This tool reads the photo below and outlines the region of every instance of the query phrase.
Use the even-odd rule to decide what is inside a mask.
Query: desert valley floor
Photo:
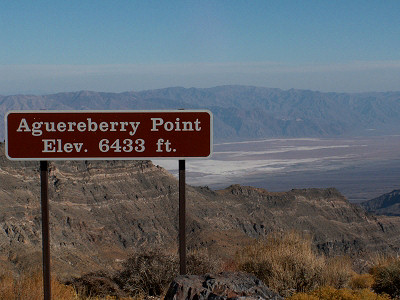
[[[212,188],[219,189],[235,183],[265,188],[271,191],[285,191],[294,188],[305,188],[314,187],[318,188],[335,187],[352,202],[358,202],[370,199],[399,188],[400,182],[400,136],[396,135],[376,137],[358,137],[329,139],[313,138],[271,139],[223,143],[215,143],[213,157],[205,160],[188,160],[187,165],[187,182],[192,185],[206,185]],[[163,166],[174,174],[177,174],[178,162],[169,160],[157,160],[153,163]]]

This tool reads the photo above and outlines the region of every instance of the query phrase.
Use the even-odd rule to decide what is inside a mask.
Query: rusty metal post
[[[44,296],[44,300],[51,300],[51,288],[50,265],[50,245],[49,220],[49,216],[48,193],[48,161],[40,161],[40,167],[41,189],[41,202],[42,224],[42,247],[43,269],[43,280]]]
[[[185,182],[185,160],[179,160],[179,247],[180,269],[180,275],[186,275],[186,205]]]

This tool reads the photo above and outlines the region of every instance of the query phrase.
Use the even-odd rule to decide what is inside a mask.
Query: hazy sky
[[[196,87],[208,87],[225,84],[241,84],[274,87],[285,89],[293,88],[344,92],[400,90],[400,0],[358,1],[249,1],[232,0],[228,1],[62,1],[0,0],[0,94],[31,93],[47,93],[82,90],[109,91],[117,92],[158,88],[173,86]]]

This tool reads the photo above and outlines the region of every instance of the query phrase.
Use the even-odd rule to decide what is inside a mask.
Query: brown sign
[[[6,156],[12,160],[75,160],[132,159],[167,158],[205,158],[210,156],[212,152],[212,114],[208,111],[177,110],[177,111],[40,111],[16,111],[7,113],[5,118],[6,128]]]

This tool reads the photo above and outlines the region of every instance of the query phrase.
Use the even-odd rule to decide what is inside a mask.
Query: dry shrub
[[[87,298],[92,299],[92,297],[122,297],[126,295],[120,288],[113,280],[113,276],[104,272],[98,272],[96,273],[90,273],[66,283],[74,287],[74,288],[81,298]]]
[[[79,295],[78,298],[80,300],[144,300],[147,298],[143,297],[134,297],[136,298],[128,297],[108,296],[100,297],[102,296],[90,296],[88,297]]]
[[[25,273],[21,275],[17,278],[15,278],[10,275],[3,275],[0,279],[0,299],[9,300],[39,300],[43,299],[43,279],[41,271],[35,271],[31,273]],[[62,284],[53,278],[51,282],[51,290],[53,299],[65,300],[79,299],[73,288]]]
[[[116,275],[114,280],[126,294],[133,296],[159,296],[165,293],[170,283],[179,273],[179,260],[177,254],[168,254],[160,250],[147,250],[134,255],[127,260],[124,265],[123,270]],[[187,258],[187,274],[201,274],[210,273],[218,271],[219,265],[219,261],[211,258],[205,250],[195,250],[188,253]]]
[[[294,232],[286,233],[274,233],[269,236],[266,241],[258,241],[238,252],[237,259],[239,262],[239,268],[246,272],[252,273],[261,280],[268,286],[283,296],[287,296],[296,291],[308,291],[317,287],[324,267],[324,262],[323,258],[317,256],[312,252],[310,240]]]
[[[325,258],[325,268],[323,269],[321,281],[323,285],[333,287],[337,289],[341,289],[342,288],[347,287],[351,279],[356,273],[351,268],[352,264],[351,259],[345,256],[338,256],[336,257]]]
[[[391,298],[387,295],[379,295],[375,293],[368,289],[364,289],[352,290],[344,288],[342,289],[337,289],[327,286],[329,287],[322,287],[318,289],[308,293],[298,293],[286,299],[289,300],[390,300]]]
[[[325,257],[316,255],[312,250],[310,237],[291,231],[292,232],[274,233],[269,236],[266,241],[257,241],[253,244],[245,248],[237,253],[237,259],[239,268],[246,272],[252,273],[272,289],[285,297],[292,295],[295,292],[307,292],[312,290],[327,283],[339,287],[344,286],[350,278],[352,272],[348,266],[344,267],[345,258],[327,260]]]
[[[309,294],[305,293],[297,293],[287,298],[284,299],[289,300],[322,300],[322,298]],[[335,298],[328,298],[329,300],[333,299],[338,300]]]
[[[134,255],[127,260],[124,264],[124,269],[115,278],[115,280],[122,289],[130,295],[148,295],[152,296],[161,295],[167,287],[170,282],[178,273],[178,264],[176,255],[167,255],[158,250],[152,250]]]
[[[202,275],[208,273],[215,273],[220,271],[222,264],[220,260],[214,257],[211,257],[206,249],[202,249],[200,250],[192,250],[188,252],[187,257],[187,273],[194,275]]]
[[[400,298],[400,258],[396,257],[389,257],[381,256],[376,258],[370,270],[370,274],[371,274],[374,280],[372,287],[375,292],[380,293],[385,293],[389,295],[394,298]]]
[[[350,288],[355,290],[358,289],[370,289],[372,286],[374,282],[373,276],[370,274],[355,274],[351,279],[349,284]]]

